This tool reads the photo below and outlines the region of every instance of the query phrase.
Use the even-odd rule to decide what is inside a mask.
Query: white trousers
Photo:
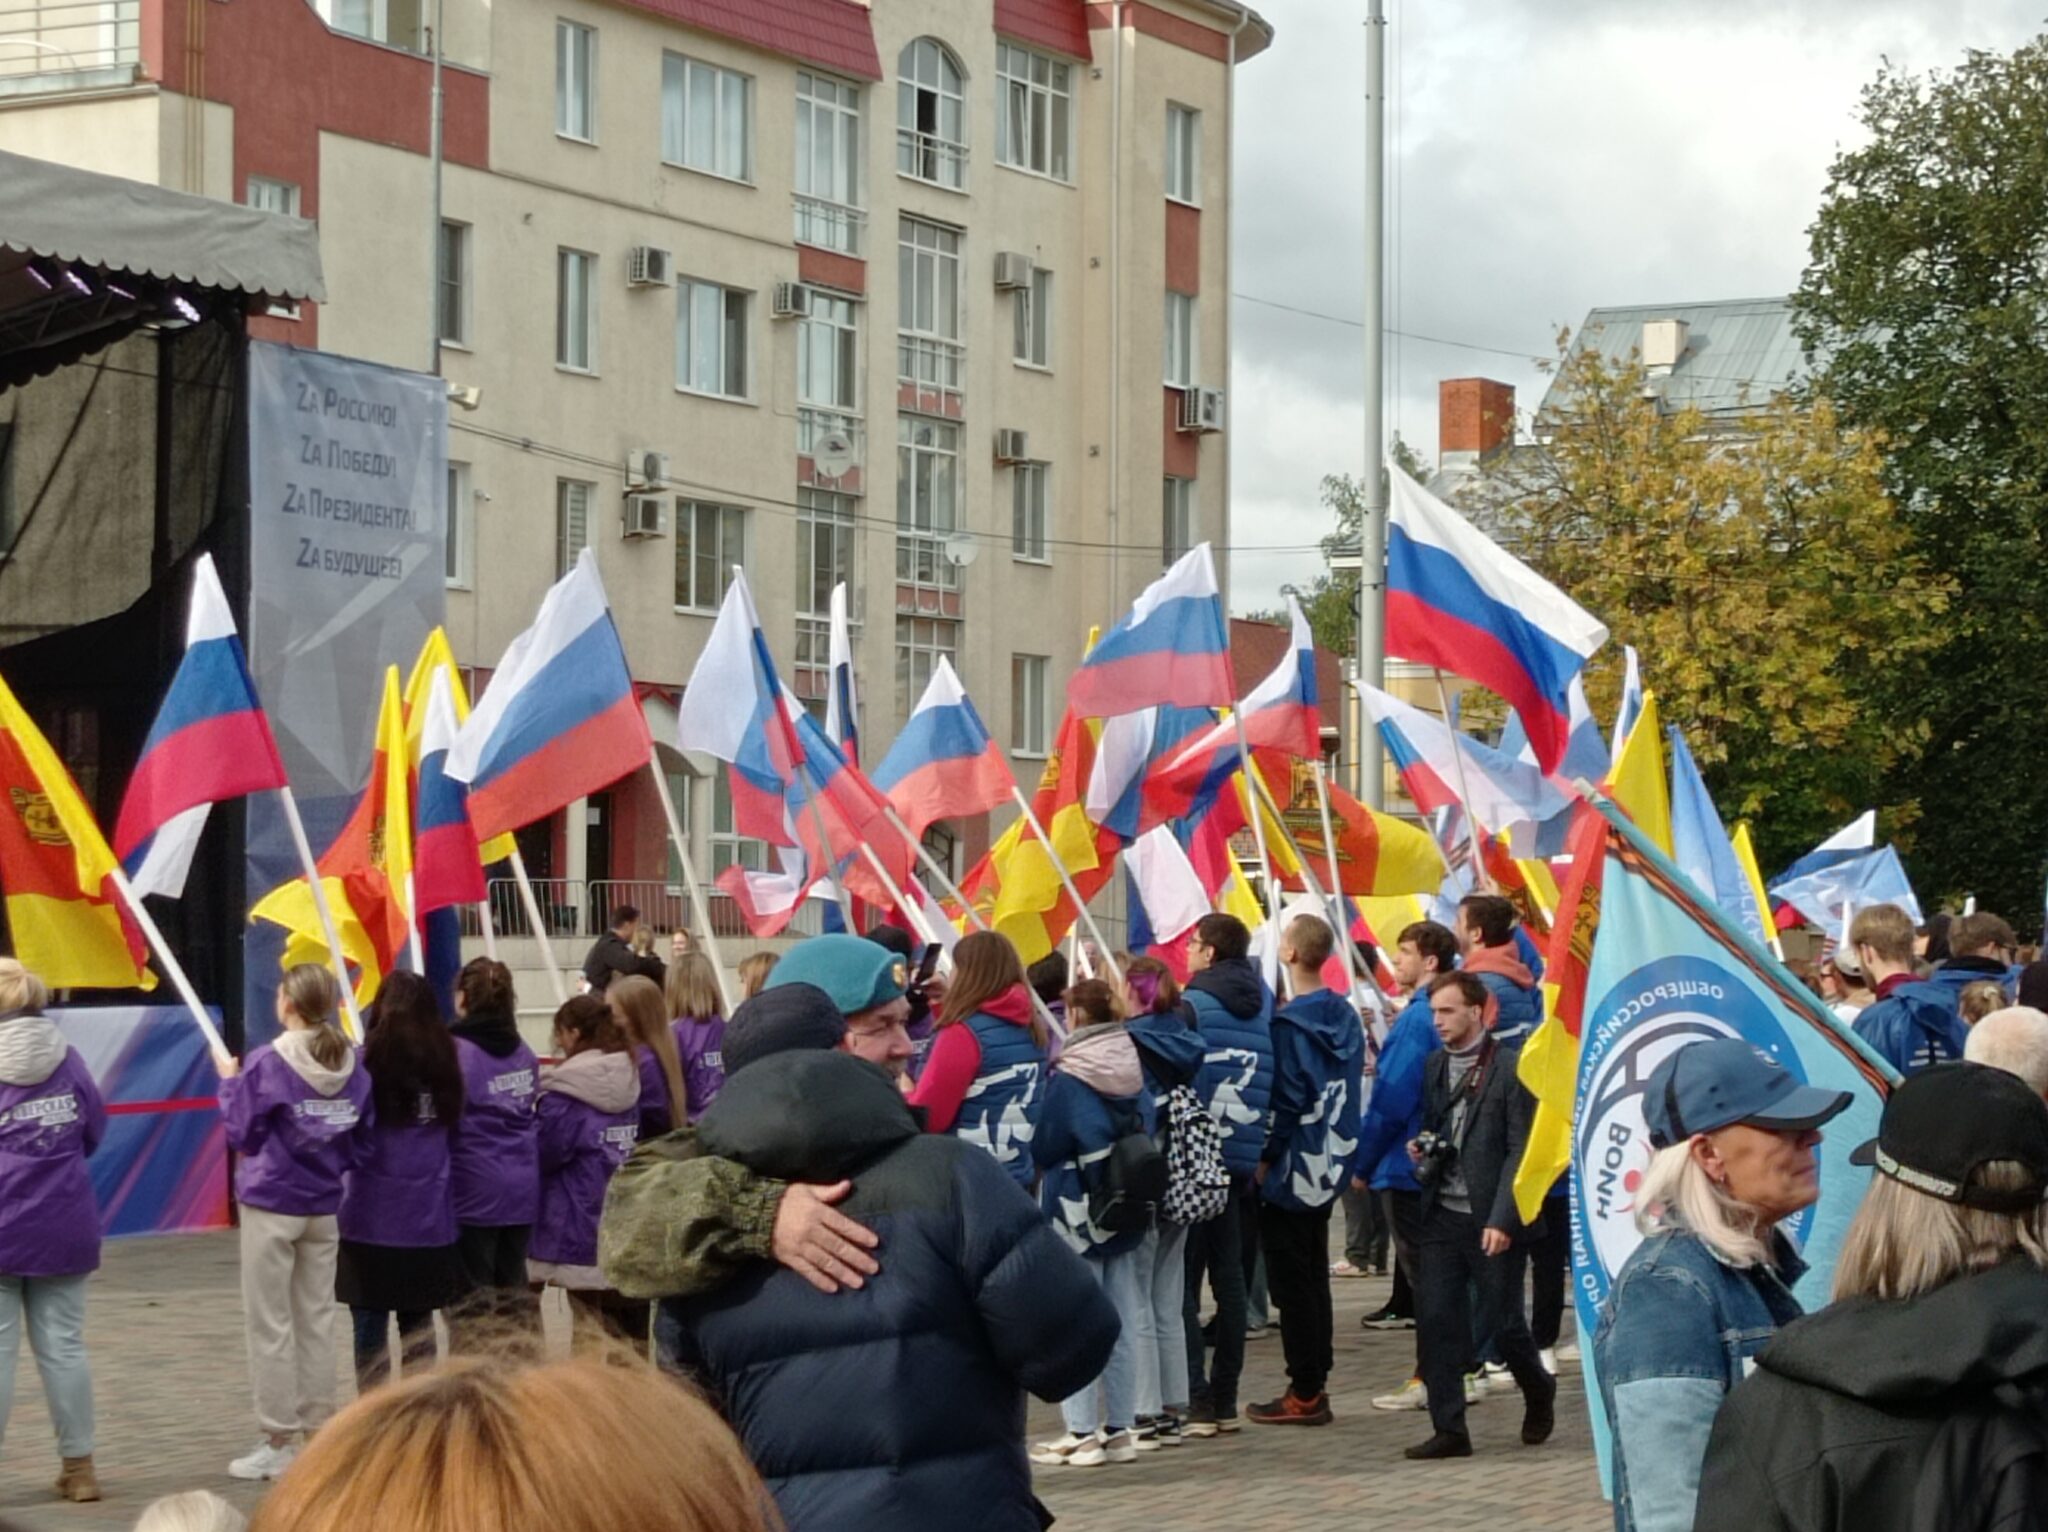
[[[245,1206],[241,1208],[241,1274],[246,1334],[257,1419],[264,1431],[278,1435],[315,1431],[333,1414],[336,1399],[335,1272],[339,1238],[335,1216],[294,1217]]]

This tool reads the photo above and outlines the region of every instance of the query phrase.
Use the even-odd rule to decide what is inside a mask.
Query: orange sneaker
[[[1245,1411],[1246,1418],[1255,1423],[1270,1424],[1323,1425],[1332,1423],[1333,1415],[1326,1392],[1320,1392],[1311,1399],[1301,1399],[1290,1390],[1270,1403],[1249,1406]]]

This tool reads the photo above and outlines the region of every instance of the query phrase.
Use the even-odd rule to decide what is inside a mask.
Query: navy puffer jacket
[[[897,1532],[906,1528],[986,1528],[993,1532],[1038,1532],[1047,1521],[1034,1497],[1024,1443],[1026,1390],[1050,1402],[1074,1393],[1102,1372],[1118,1335],[1118,1316],[1082,1258],[1067,1249],[1024,1192],[984,1149],[949,1135],[926,1134],[884,1071],[843,1053],[800,1051],[766,1057],[733,1074],[698,1126],[703,1148],[771,1178],[819,1182],[851,1177],[855,1189],[839,1207],[878,1234],[881,1271],[860,1290],[824,1295],[791,1270],[765,1265],[711,1295],[663,1301],[656,1333],[666,1363],[688,1370],[717,1395],[793,1532]]]
[[[1221,1149],[1227,1171],[1238,1176],[1252,1176],[1267,1139],[1275,1064],[1271,1032],[1274,997],[1253,965],[1246,959],[1226,959],[1192,976],[1183,997],[1196,1030],[1207,1040],[1207,1050],[1197,1086],[1222,1136]]]

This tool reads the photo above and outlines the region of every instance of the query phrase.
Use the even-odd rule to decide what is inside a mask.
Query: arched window
[[[944,45],[927,36],[910,41],[899,56],[898,97],[898,169],[901,174],[955,190],[964,187],[967,152],[962,71],[956,58]]]

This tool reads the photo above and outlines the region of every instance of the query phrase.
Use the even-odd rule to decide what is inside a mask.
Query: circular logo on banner
[[[1641,1236],[1635,1224],[1636,1194],[1652,1154],[1642,1103],[1649,1077],[1665,1058],[1690,1042],[1739,1035],[1805,1082],[1798,1057],[1773,1010],[1730,970],[1703,958],[1684,956],[1658,959],[1633,971],[1583,1014],[1580,1104],[1576,1129],[1573,1211],[1576,1279],[1581,1297],[1597,1308]],[[1791,1220],[1787,1232],[1802,1241],[1813,1216],[1810,1207]]]

